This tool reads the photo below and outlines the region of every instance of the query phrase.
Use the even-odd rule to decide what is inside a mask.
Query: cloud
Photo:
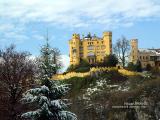
[[[107,0],[82,0],[78,2],[75,2],[75,0],[22,0],[4,0],[6,1],[1,1],[0,8],[0,16],[4,18],[11,19],[17,19],[22,22],[24,23],[33,22],[47,22],[53,24],[63,25],[69,27],[86,27],[91,26],[97,24],[109,26],[114,25],[116,26],[120,24],[127,23],[132,23],[141,19],[152,18],[152,19],[158,17],[159,17],[160,7],[160,2],[157,0],[123,0],[119,1]]]
[[[26,40],[30,38],[26,35],[25,30],[25,25],[21,24],[13,23],[14,22],[2,21],[1,19],[0,24],[0,36],[1,34],[0,41],[3,42],[5,44],[9,44],[13,43],[15,44],[24,43],[22,42]]]
[[[61,60],[61,61],[63,65],[63,67],[61,71],[62,72],[66,71],[66,70],[68,67],[70,63],[69,62],[69,56],[67,55],[62,55],[60,56]]]
[[[81,0],[77,1],[73,0],[0,0],[0,40],[1,43],[22,43],[23,41],[30,40],[31,43],[33,39],[34,40],[43,40],[43,35],[40,34],[44,31],[39,29],[35,34],[34,31],[34,27],[33,27],[36,23],[47,24],[46,26],[58,26],[58,28],[64,27],[68,29],[92,28],[101,29],[107,29],[123,27],[128,27],[132,26],[137,22],[143,20],[148,20],[150,21],[155,20],[159,20],[160,16],[160,0],[116,0],[118,1],[112,0]],[[64,67],[63,71],[68,67],[69,63],[69,57],[66,55],[62,55],[62,61],[65,67]],[[45,29],[45,27],[42,28]]]
[[[58,28],[65,28],[73,30],[74,29],[80,30],[82,28],[89,29],[87,28],[106,29],[113,29],[121,27],[129,27],[134,25],[137,21],[146,20],[152,21],[153,20],[159,20],[160,14],[160,0],[120,0],[116,1],[112,0],[82,0],[78,1],[72,0],[0,0],[0,36],[1,34],[0,42],[4,41],[8,42],[8,40],[12,40],[13,43],[21,43],[28,40],[37,39],[41,40],[44,37],[37,35],[33,34],[34,29],[33,25],[39,23],[54,28],[55,26]],[[43,30],[41,29],[36,33],[41,34]],[[45,27],[42,28],[45,29]]]
[[[0,31],[6,31],[14,28],[14,25],[10,23],[5,23],[7,24],[1,24],[0,27]]]

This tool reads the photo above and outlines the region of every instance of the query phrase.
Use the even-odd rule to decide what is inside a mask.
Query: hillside
[[[160,105],[160,78],[158,74],[155,75],[151,73],[147,72],[135,75],[127,75],[121,73],[116,69],[112,69],[114,70],[106,70],[102,72],[98,75],[96,71],[94,74],[83,77],[74,77],[67,79],[63,80],[63,83],[64,82],[71,85],[71,88],[70,93],[67,97],[71,100],[71,110],[78,115],[78,119],[81,120],[158,120],[160,116],[160,109],[159,111]]]

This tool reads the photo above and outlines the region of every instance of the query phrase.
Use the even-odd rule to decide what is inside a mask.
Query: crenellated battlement
[[[80,39],[80,35],[75,33],[72,35],[72,39]]]
[[[106,32],[103,32],[103,37],[108,36],[112,36],[112,32],[110,31]]]

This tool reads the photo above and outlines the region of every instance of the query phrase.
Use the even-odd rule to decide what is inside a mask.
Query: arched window
[[[93,45],[89,45],[88,48],[88,50],[93,50],[94,48],[94,46]]]
[[[88,52],[88,56],[94,56],[94,52]]]

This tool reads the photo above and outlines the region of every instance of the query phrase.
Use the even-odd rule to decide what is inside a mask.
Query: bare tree
[[[0,90],[0,105],[1,109],[0,111],[2,116],[0,116],[0,119],[6,120],[4,119],[11,120],[16,120],[18,119],[17,114],[18,116],[21,112],[22,110],[19,100],[21,99],[23,91],[30,87],[33,83],[34,76],[36,67],[35,66],[34,62],[30,59],[29,58],[30,54],[26,52],[17,52],[14,45],[11,45],[11,46],[3,50],[1,50],[0,58],[0,85],[1,83]]]
[[[123,36],[119,39],[118,39],[114,47],[114,52],[117,56],[119,60],[119,61],[122,65],[124,68],[127,61],[127,59],[129,56],[129,51],[130,49],[129,40],[128,40]]]

